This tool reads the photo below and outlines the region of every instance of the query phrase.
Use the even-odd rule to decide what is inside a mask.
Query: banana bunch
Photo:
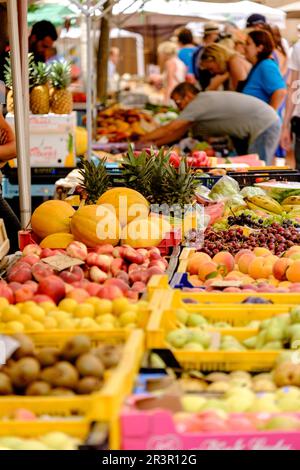
[[[295,215],[295,217],[300,216],[300,196],[291,196],[282,201],[282,209],[286,212],[287,212],[289,217],[293,218]]]
[[[262,210],[267,213],[273,215],[275,214],[280,215],[284,210],[280,204],[275,200],[272,198],[268,196],[261,195],[258,195],[254,196],[248,197],[244,199],[249,209],[254,210],[258,210],[262,211]]]

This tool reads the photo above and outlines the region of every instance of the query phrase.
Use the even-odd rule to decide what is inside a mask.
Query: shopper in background
[[[171,95],[181,112],[176,120],[142,137],[142,142],[153,143],[158,146],[172,143],[181,139],[191,127],[196,126],[198,134],[202,136],[230,136],[240,154],[249,153],[257,153],[267,164],[271,163],[280,138],[281,122],[276,112],[270,106],[254,97],[228,91],[211,91],[199,92],[196,87],[188,83],[182,83],[175,88]]]
[[[177,45],[171,41],[167,41],[160,44],[158,48],[158,53],[163,72],[162,77],[164,92],[164,102],[166,105],[170,104],[170,99],[172,90],[180,83],[184,81],[186,77],[187,73],[187,68],[185,64],[178,58],[177,53]]]
[[[208,46],[204,48],[201,58],[201,62],[200,65],[202,69],[208,70],[211,74],[220,76],[220,80],[218,84],[216,81],[210,83],[206,90],[216,90],[222,84],[228,83],[227,85],[227,89],[232,90],[236,90],[239,82],[244,81],[247,77],[251,67],[244,57],[233,50],[231,50],[222,45],[217,43]]]
[[[13,253],[17,251],[19,246],[18,243],[18,232],[21,228],[20,222],[11,208],[7,202],[3,199],[2,194],[2,188],[0,183],[0,216],[4,221],[8,237],[10,241],[10,252]],[[6,162],[16,157],[16,146],[14,133],[4,118],[0,110],[0,168],[4,166]],[[0,171],[0,181],[2,179]]]
[[[194,77],[193,66],[193,55],[197,49],[195,45],[192,33],[188,28],[184,28],[178,31],[177,37],[178,45],[179,45],[178,58],[186,65],[187,69],[187,74]]]
[[[274,50],[274,43],[271,36],[267,31],[261,30],[253,30],[248,35],[246,47],[246,57],[253,66],[249,74],[247,79],[240,88],[241,92],[258,98],[267,103],[277,111],[280,109],[286,95],[286,85],[278,66],[272,57],[272,54]]]
[[[267,23],[266,18],[264,15],[256,13],[252,14],[247,18],[246,24],[246,28],[248,29],[250,28],[253,29],[257,29],[259,30],[263,28],[266,23]]]
[[[203,52],[205,46],[208,46],[220,40],[220,29],[218,24],[213,22],[209,22],[204,24],[202,44],[198,47],[194,53],[193,58],[193,72],[195,77],[199,84],[201,89],[204,90],[207,88],[214,76],[207,70],[203,70],[200,66],[201,60],[201,56]]]
[[[115,47],[111,47],[110,52],[109,50],[108,70],[108,79],[113,79],[117,72],[117,67],[120,60],[120,52],[119,48]]]
[[[274,48],[272,53],[272,57],[278,65],[280,69],[282,75],[286,80],[288,71],[288,63],[287,52],[282,40],[281,34],[279,28],[275,26],[270,26],[269,24],[265,24],[262,29],[263,31],[267,31],[271,36],[274,44]]]
[[[32,52],[34,54],[34,58],[36,62],[46,62],[49,58],[49,52],[54,50],[54,44],[58,37],[57,32],[55,26],[51,22],[46,20],[42,20],[34,24],[31,31],[29,38],[29,52]]]
[[[286,107],[283,124],[281,138],[281,145],[287,152],[290,148],[292,139],[292,133],[294,136],[294,147],[296,168],[300,170],[300,40],[294,45],[289,63],[290,74],[289,79],[289,85],[286,103]]]

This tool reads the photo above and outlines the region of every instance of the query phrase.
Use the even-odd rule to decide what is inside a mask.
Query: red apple
[[[22,252],[23,256],[31,255],[35,254],[34,255],[40,256],[42,250],[40,246],[36,244],[30,244],[26,246],[25,247]]]

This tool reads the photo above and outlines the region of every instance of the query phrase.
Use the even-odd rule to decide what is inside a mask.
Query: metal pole
[[[8,23],[11,49],[11,56],[14,98],[16,140],[18,161],[18,170],[19,192],[20,203],[21,223],[23,228],[27,227],[30,221],[31,213],[31,191],[30,168],[29,155],[26,146],[26,130],[25,115],[24,111],[25,107],[25,101],[23,100],[22,85],[22,76],[20,54],[20,47],[18,24],[17,0],[7,0]]]
[[[87,89],[87,119],[86,126],[87,124],[88,142],[88,149],[87,156],[88,160],[91,160],[92,150],[92,130],[93,132],[92,125],[92,73],[93,67],[92,69],[93,61],[93,46],[91,38],[92,25],[91,25],[90,2],[92,0],[88,0],[87,5],[86,21],[87,35],[87,83],[86,81]]]

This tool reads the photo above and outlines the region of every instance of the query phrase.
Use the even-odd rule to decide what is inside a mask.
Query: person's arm
[[[0,115],[0,122],[1,138],[2,142],[4,142],[0,147],[0,161],[5,162],[10,160],[16,157],[16,148],[15,137],[14,133],[9,125],[5,120],[1,112]]]
[[[140,142],[149,143],[155,144],[155,145],[159,146],[167,144],[172,143],[181,139],[185,134],[190,127],[191,123],[187,121],[177,119],[166,125],[159,128],[154,131],[143,136],[140,140]]]
[[[214,91],[218,90],[220,86],[224,84],[229,78],[229,75],[227,71],[226,73],[214,76],[210,81],[210,82],[205,91]]]
[[[275,111],[277,111],[281,105],[287,93],[286,89],[277,89],[272,95],[270,100],[269,105],[274,108]]]
[[[242,81],[246,80],[247,76],[246,67],[244,61],[244,60],[237,56],[234,56],[229,62],[229,71],[231,83],[232,90],[236,91],[239,82]]]
[[[296,102],[296,94],[299,94],[299,72],[296,70],[291,70],[291,74],[289,84],[287,97],[286,104],[285,114],[283,123],[282,128],[280,145],[286,150],[289,150],[291,143],[290,126],[290,122],[295,108]]]
[[[174,61],[170,60],[168,61],[167,61],[165,65],[166,79],[166,84],[165,88],[164,93],[165,104],[169,104],[171,94],[176,84],[175,76],[176,74],[176,64]]]

